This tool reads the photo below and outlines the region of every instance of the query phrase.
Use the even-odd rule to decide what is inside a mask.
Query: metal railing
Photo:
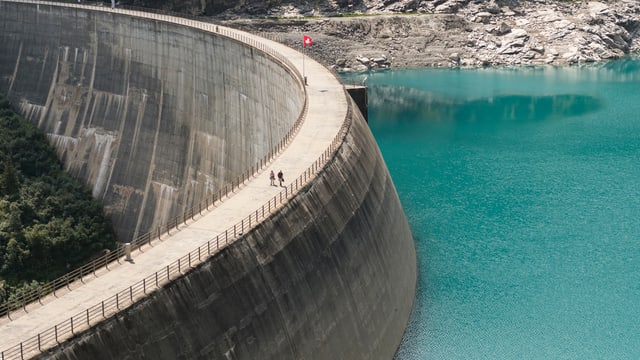
[[[203,24],[192,20],[170,18],[164,15],[147,14],[141,12],[137,15],[173,23],[185,25],[207,30],[244,43],[262,51],[286,66],[287,70],[297,79],[298,85],[304,94],[304,101],[302,110],[292,127],[276,145],[263,157],[249,169],[197,204],[170,220],[165,224],[137,237],[130,242],[132,251],[145,244],[150,244],[153,239],[159,239],[161,235],[179,227],[197,214],[201,214],[234,191],[254,174],[265,168],[288,144],[300,127],[308,110],[306,91],[303,78],[295,66],[285,57],[276,51],[255,39],[232,30],[209,24]],[[86,275],[96,275],[96,270],[106,267],[108,269],[109,263],[120,260],[125,254],[125,249],[122,245],[115,250],[107,253],[78,268],[32,290],[23,293],[17,297],[0,304],[0,317],[6,316],[10,317],[12,311],[22,309],[26,311],[27,305],[38,302],[42,304],[43,298],[50,294],[56,295],[56,291],[65,288],[70,289],[73,282],[79,280],[83,282]],[[64,4],[51,2],[28,0],[0,0],[11,2],[46,4],[60,6],[79,6],[74,4]],[[104,7],[95,7],[102,10],[130,14],[120,9],[112,9]],[[159,15],[163,19],[157,19]]]

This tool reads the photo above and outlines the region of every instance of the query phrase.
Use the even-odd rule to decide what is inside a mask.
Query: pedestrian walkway
[[[307,78],[308,110],[306,117],[296,136],[276,159],[252,178],[246,181],[238,190],[192,220],[178,230],[143,248],[143,252],[133,251],[131,262],[122,261],[118,264],[111,265],[109,271],[101,270],[97,276],[88,276],[84,284],[72,285],[70,291],[58,292],[57,297],[50,296],[40,305],[29,306],[27,312],[19,311],[12,316],[13,320],[5,318],[0,319],[0,349],[8,360],[10,351],[27,339],[32,338],[92,306],[98,304],[110,296],[139,282],[146,276],[162,270],[181,257],[192,251],[248,216],[277,195],[283,188],[270,185],[269,172],[282,170],[287,184],[301,175],[324,153],[338,133],[347,115],[348,103],[342,86],[333,74],[317,62],[286,46],[245,33],[205,23],[162,15],[106,8],[99,11],[112,11],[178,23],[220,33],[232,33],[275,50],[291,62],[302,73],[303,66]],[[83,5],[68,4],[64,6],[78,7]]]

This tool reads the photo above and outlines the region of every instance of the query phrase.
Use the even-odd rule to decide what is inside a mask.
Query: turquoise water
[[[588,67],[458,70],[399,70],[366,74],[370,92],[370,125],[388,165],[415,236],[419,268],[417,295],[412,317],[396,359],[640,359],[640,60],[626,60]],[[362,81],[365,75],[358,74],[346,81]]]

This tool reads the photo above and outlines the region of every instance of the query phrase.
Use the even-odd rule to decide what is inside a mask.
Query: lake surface
[[[369,123],[390,171],[414,233],[419,264],[417,293],[412,317],[396,359],[640,359],[640,61],[629,59],[604,64],[579,67],[503,68],[468,70],[401,70],[345,75],[345,83],[366,81],[369,88]]]

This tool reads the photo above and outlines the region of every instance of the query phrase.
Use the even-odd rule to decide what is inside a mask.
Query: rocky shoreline
[[[229,10],[215,17],[215,21],[227,26],[243,29],[302,49],[302,35],[313,37],[314,46],[305,48],[306,53],[326,65],[339,71],[360,71],[372,69],[422,67],[472,67],[505,65],[582,64],[620,58],[640,51],[640,2],[633,0],[616,0],[604,2],[588,1],[536,1],[510,2],[454,0],[436,1],[385,1],[390,4],[360,2],[361,8],[347,8],[352,11],[349,16],[328,17],[312,12],[306,7],[292,5],[270,8],[269,18],[250,16],[237,8]]]

